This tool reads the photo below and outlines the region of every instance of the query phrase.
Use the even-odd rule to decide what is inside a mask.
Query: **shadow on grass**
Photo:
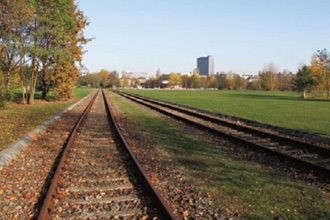
[[[21,99],[23,96],[22,92],[20,91],[15,91],[14,93],[14,97],[17,99]],[[34,97],[34,99],[42,99],[42,93],[40,91],[36,91]],[[51,92],[47,94],[46,97],[47,98],[55,98],[55,96],[53,92]]]

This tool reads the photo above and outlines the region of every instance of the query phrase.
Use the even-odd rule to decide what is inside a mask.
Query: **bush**
[[[8,86],[0,86],[0,107],[4,107],[6,101],[10,101],[14,99],[15,95],[14,93],[14,89]]]

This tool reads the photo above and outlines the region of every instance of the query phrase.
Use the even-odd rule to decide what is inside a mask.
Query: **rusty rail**
[[[171,209],[162,197],[158,191],[152,183],[140,164],[134,155],[122,134],[118,126],[114,117],[113,116],[111,107],[108,99],[104,93],[104,91],[101,92],[103,92],[103,96],[106,104],[107,110],[111,118],[113,124],[117,133],[120,138],[120,140],[125,147],[125,149],[128,153],[130,157],[137,169],[139,173],[137,174],[140,176],[146,187],[150,197],[155,201],[163,217],[164,215],[165,219],[176,219],[178,218],[173,214],[173,213]]]
[[[39,214],[38,219],[39,220],[44,220],[51,219],[52,211],[53,211],[54,201],[57,186],[59,179],[60,174],[63,172],[63,168],[64,162],[67,156],[67,154],[77,133],[77,131],[82,122],[82,121],[87,114],[90,110],[94,103],[99,92],[98,90],[95,95],[80,117],[73,129],[64,148],[64,150],[57,168],[52,180],[51,184],[48,190],[42,207]]]
[[[229,138],[240,142],[246,144],[255,149],[261,149],[270,154],[281,157],[294,162],[301,166],[314,171],[321,176],[328,178],[330,175],[330,167],[321,166],[312,161],[302,159],[288,155],[285,151],[281,151],[273,148],[266,147],[260,143],[255,143],[249,140],[224,131],[216,130],[211,127],[196,122],[192,120],[187,119],[175,114],[155,106],[152,105],[160,106],[208,121],[214,123],[238,130],[239,131],[245,132],[248,134],[252,134],[264,138],[270,138],[273,142],[277,142],[296,147],[300,149],[305,149],[312,153],[316,153],[326,157],[330,157],[330,149],[304,142],[280,135],[278,135],[262,131],[252,128],[243,126],[223,120],[206,115],[192,110],[193,109],[187,109],[179,108],[176,104],[154,99],[147,97],[134,94],[120,92],[116,90],[116,93],[131,100],[139,103],[162,113],[170,116],[175,118],[208,130]]]
[[[72,131],[64,148],[61,158],[57,167],[50,186],[47,192],[46,197],[43,204],[38,216],[38,220],[46,220],[51,219],[53,212],[54,204],[54,200],[56,197],[56,190],[60,176],[63,172],[64,161],[66,160],[68,152],[71,146],[79,128],[83,120],[90,110],[94,103],[99,93],[98,90],[96,94],[92,100],[82,114]],[[121,133],[113,116],[109,103],[102,89],[103,100],[104,99],[107,111],[111,120],[120,139],[122,143],[129,155],[134,164],[139,172],[138,173],[144,183],[145,184],[150,197],[154,201],[158,208],[161,215],[167,219],[177,219],[177,218],[159,193],[153,185],[130,149]]]

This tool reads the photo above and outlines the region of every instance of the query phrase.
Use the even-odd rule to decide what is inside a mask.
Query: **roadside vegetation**
[[[0,25],[0,108],[4,106],[6,101],[12,100],[15,96],[14,92],[20,88],[22,92],[22,100],[24,104],[33,104],[36,91],[40,91],[42,99],[45,99],[50,91],[54,91],[54,95],[60,99],[68,99],[72,98],[76,80],[79,76],[79,70],[76,64],[82,62],[83,47],[90,39],[84,38],[84,29],[89,23],[83,13],[78,8],[74,0],[52,1],[54,0],[4,0],[0,2],[0,15],[1,13]]]
[[[270,168],[253,162],[244,161],[221,144],[216,146],[206,143],[202,137],[180,124],[160,117],[156,114],[141,107],[117,95],[112,94],[111,99],[116,106],[130,119],[136,128],[142,132],[144,136],[150,138],[163,154],[164,157],[177,163],[184,169],[188,176],[192,176],[196,184],[202,187],[202,193],[209,193],[214,200],[216,205],[226,214],[226,209],[235,212],[240,213],[242,219],[327,219],[330,214],[330,197],[329,193],[303,183],[294,181],[274,171]],[[199,93],[188,93],[193,96]]]
[[[266,91],[251,91],[247,90],[233,91],[207,91],[197,90],[193,91],[179,90],[124,90],[127,92],[138,94],[154,98],[190,106],[239,117],[279,126],[302,130],[322,135],[330,136],[329,124],[330,120],[329,110],[330,108],[330,100],[313,98],[303,100],[294,92]]]
[[[48,101],[36,98],[34,105],[24,105],[20,103],[14,102],[8,102],[5,107],[0,110],[0,151],[8,146],[24,135],[29,131],[68,107],[80,99],[91,93],[95,89],[84,88],[74,89],[75,98],[69,101],[54,101],[52,93],[46,97],[50,100]],[[18,97],[22,94],[17,93]]]

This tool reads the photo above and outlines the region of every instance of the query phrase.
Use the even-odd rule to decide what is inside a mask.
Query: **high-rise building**
[[[198,67],[200,71],[200,75],[204,75],[208,76],[212,74],[214,74],[214,60],[213,56],[208,56],[206,57],[201,57],[197,58],[197,69]]]

